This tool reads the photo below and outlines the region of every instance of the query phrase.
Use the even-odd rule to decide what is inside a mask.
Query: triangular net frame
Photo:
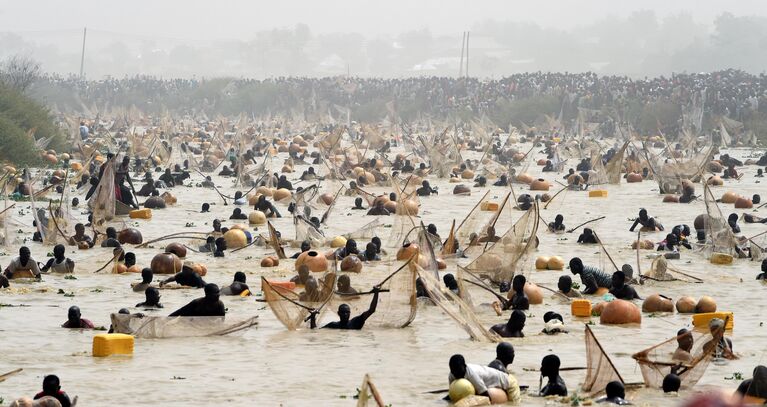
[[[418,274],[432,302],[440,308],[457,323],[463,329],[467,332],[472,340],[483,342],[499,342],[503,340],[499,335],[486,328],[475,313],[471,304],[467,303],[456,294],[450,290],[446,289],[432,272],[423,270],[420,266],[414,265],[418,270]]]
[[[367,270],[359,274],[350,274],[351,283],[358,291],[363,287],[364,293],[354,295],[342,294],[335,291],[327,307],[328,311],[325,316],[334,316],[339,306],[345,304],[350,307],[352,318],[368,310],[372,299],[372,294],[369,290],[378,285],[381,289],[376,310],[365,322],[365,327],[392,328],[405,328],[415,319],[417,310],[416,289],[416,271],[408,261],[387,275]]]
[[[319,296],[313,301],[300,301],[300,294],[292,290],[277,285],[273,285],[266,279],[262,276],[262,290],[264,293],[264,298],[277,319],[289,330],[296,330],[302,327],[308,327],[309,323],[305,320],[313,309],[320,310],[320,314],[316,318],[319,320],[326,308],[325,306],[330,300],[334,292],[336,277],[336,273],[328,272],[318,282]]]
[[[663,385],[663,379],[672,372],[678,375],[681,380],[681,388],[686,389],[693,387],[703,376],[714,355],[715,346],[704,346],[715,338],[710,332],[703,333],[694,330],[689,332],[666,340],[631,356],[636,360],[640,367],[645,385],[652,388],[661,389]],[[694,346],[690,353],[690,360],[682,360],[673,358],[678,345],[678,340],[686,335],[693,335]]]
[[[611,360],[602,347],[589,326],[585,324],[585,342],[587,362],[587,374],[582,386],[582,390],[592,395],[604,391],[607,384],[613,381],[625,382]]]
[[[706,244],[704,248],[704,253],[706,258],[710,258],[713,253],[722,253],[737,256],[736,248],[738,243],[738,240],[732,231],[732,229],[724,218],[708,185],[704,185],[704,199],[707,215],[704,224],[706,235]]]

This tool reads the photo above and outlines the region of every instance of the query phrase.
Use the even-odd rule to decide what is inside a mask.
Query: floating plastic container
[[[591,302],[586,299],[574,299],[571,303],[571,312],[573,316],[578,317],[591,317]]]
[[[480,204],[480,210],[483,211],[497,211],[499,208],[499,204],[494,202],[489,201],[485,201]]]
[[[132,355],[134,350],[134,337],[130,335],[117,333],[115,334],[99,334],[94,336],[93,341],[93,357],[104,357],[117,354],[128,355]]]
[[[296,285],[294,282],[286,281],[285,282],[281,281],[269,281],[269,284],[273,287],[279,287],[284,289],[291,290],[291,291],[296,289]]]
[[[152,215],[151,209],[147,208],[143,209],[133,210],[129,212],[129,217],[132,219],[151,219]]]
[[[608,191],[606,190],[590,190],[588,196],[591,198],[606,198],[608,195]]]
[[[713,264],[725,265],[729,265],[733,263],[733,256],[727,254],[721,253],[713,253],[709,261]]]
[[[734,314],[731,312],[715,312],[713,313],[705,313],[693,314],[692,319],[693,325],[697,328],[703,328],[708,329],[708,325],[711,320],[715,318],[726,320],[725,330],[732,330],[734,327]]]

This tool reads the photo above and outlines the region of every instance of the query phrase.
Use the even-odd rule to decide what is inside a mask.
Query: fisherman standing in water
[[[369,309],[358,316],[350,319],[351,311],[350,307],[346,304],[339,305],[338,312],[340,321],[334,322],[330,322],[321,328],[336,329],[361,330],[363,328],[366,321],[376,310],[380,289],[379,285],[372,288],[373,296]],[[309,316],[311,329],[317,328],[316,321],[316,316],[319,312],[319,310],[313,310]]]

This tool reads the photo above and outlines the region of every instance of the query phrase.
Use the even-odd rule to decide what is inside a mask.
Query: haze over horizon
[[[635,4],[603,0],[572,2],[563,0],[538,3],[490,0],[479,3],[460,0],[391,1],[387,2],[331,0],[321,2],[298,0],[267,4],[227,0],[216,2],[170,0],[159,2],[136,0],[126,7],[89,0],[64,2],[45,0],[33,2],[2,1],[0,12],[0,58],[22,53],[40,61],[44,71],[67,75],[79,72],[83,27],[88,27],[85,68],[88,79],[141,74],[169,77],[205,77],[226,76],[259,78],[286,75],[322,76],[345,75],[396,77],[428,75],[458,75],[462,31],[472,30],[470,73],[474,76],[496,77],[524,71],[593,71],[637,76],[668,74],[672,72],[713,70],[733,67],[759,74],[767,61],[767,4],[753,0],[735,2],[680,0],[675,2],[651,0]]]

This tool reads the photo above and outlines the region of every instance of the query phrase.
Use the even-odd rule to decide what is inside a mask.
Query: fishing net
[[[459,223],[454,232],[454,235],[457,240],[458,246],[462,248],[468,248],[473,235],[479,236],[479,234],[483,232],[483,225],[486,225],[490,219],[494,216],[495,211],[482,210],[481,204],[490,192],[488,190],[472,209],[466,217]]]
[[[177,338],[215,336],[221,336],[244,332],[245,330],[258,324],[258,316],[246,318],[220,317],[174,317],[152,316],[139,316],[135,314],[124,314],[112,313],[111,322],[115,333],[129,334],[142,339]]]
[[[375,312],[365,322],[365,327],[396,328],[403,328],[409,325],[415,318],[417,309],[416,290],[416,270],[407,262],[388,275],[373,271],[367,270],[363,273],[350,275],[352,286],[363,293],[348,295],[335,291],[327,307],[328,311],[325,315],[324,323],[331,322],[335,316],[338,307],[343,304],[350,306],[352,318],[359,315],[368,310],[371,304],[372,296],[371,290],[375,284],[381,287]]]
[[[500,238],[497,242],[490,244],[485,248],[484,252],[467,265],[466,269],[480,276],[488,278],[494,283],[509,282],[516,273],[525,274],[529,268],[532,256],[537,246],[537,231],[539,223],[539,211],[537,202],[504,234]]]
[[[669,373],[676,373],[681,379],[681,388],[686,389],[691,388],[701,379],[713,357],[715,346],[703,346],[714,339],[710,333],[700,333],[696,331],[691,332],[677,336],[632,355],[639,365],[641,370],[645,386],[658,389],[662,388],[663,380]],[[691,352],[678,351],[678,341],[687,335],[692,335],[694,346]]]
[[[606,175],[608,183],[613,184],[620,184],[621,177],[621,173],[623,169],[623,159],[627,148],[629,144],[629,141],[626,141],[621,148],[614,155],[608,162],[605,167]]]
[[[462,299],[455,293],[445,288],[433,273],[416,266],[418,270],[419,277],[432,302],[439,307],[459,325],[463,329],[468,333],[472,340],[487,342],[501,342],[501,337],[484,326],[474,312],[473,307]]]
[[[381,221],[377,218],[372,221],[366,224],[360,228],[354,231],[342,235],[347,239],[364,240],[371,239],[379,234],[377,232],[382,225]]]
[[[702,282],[702,280],[683,272],[677,268],[669,264],[668,260],[663,256],[659,256],[654,259],[648,272],[644,276],[649,277],[650,281],[662,282],[669,281],[698,282]]]
[[[116,205],[115,186],[114,180],[115,178],[115,171],[114,162],[116,157],[103,164],[105,168],[94,193],[88,201],[88,205],[93,215],[93,223],[96,225],[102,225],[114,218]]]
[[[625,382],[595,336],[589,325],[585,325],[585,344],[587,356],[587,375],[582,386],[582,390],[592,395],[604,391],[607,384],[613,381]]]
[[[318,280],[318,291],[316,297],[308,301],[301,301],[301,295],[289,289],[276,285],[269,284],[269,281],[262,277],[262,290],[266,301],[277,319],[289,330],[295,330],[299,328],[308,326],[306,319],[310,314],[311,310],[316,309],[322,312],[316,317],[320,320],[323,312],[327,309],[326,305],[332,297],[334,290],[336,277],[335,273],[330,272],[325,274],[322,278]]]
[[[391,185],[397,197],[395,213],[393,215],[394,220],[391,229],[387,244],[388,247],[398,247],[402,244],[403,238],[416,226],[413,217],[417,214],[410,211],[405,203],[408,195],[401,189],[395,177],[391,178]],[[411,200],[417,203],[417,195],[413,192]]]
[[[602,155],[599,150],[595,149],[591,149],[591,170],[589,173],[588,184],[593,185],[603,185],[608,183],[609,179],[607,171],[603,163],[602,159]]]
[[[661,157],[653,157],[645,145],[643,152],[659,186],[659,191],[661,194],[676,193],[682,193],[682,182],[685,180],[695,181],[699,179],[706,164],[709,162],[713,152],[713,147],[696,154],[691,154],[686,160],[682,158],[678,159],[672,155],[672,159],[665,159]]]
[[[722,214],[708,185],[704,185],[704,200],[706,208],[707,216],[704,223],[707,241],[704,250],[706,258],[710,258],[712,253],[722,253],[737,256],[736,248],[738,241],[731,228]]]

